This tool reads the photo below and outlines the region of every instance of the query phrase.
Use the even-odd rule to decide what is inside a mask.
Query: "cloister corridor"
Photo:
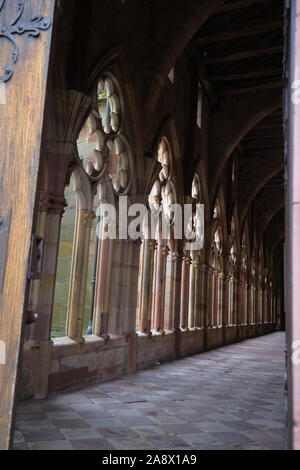
[[[137,373],[125,375],[118,379],[49,395],[46,400],[29,399],[21,402],[17,410],[17,423],[14,442],[14,449],[48,449],[131,450],[135,449],[218,450],[280,450],[285,448],[284,346],[286,333],[276,332],[271,334],[229,345],[164,364],[158,364]]]

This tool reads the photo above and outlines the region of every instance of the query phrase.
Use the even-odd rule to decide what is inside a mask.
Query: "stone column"
[[[217,325],[218,305],[218,272],[215,270],[213,270],[212,277],[212,299],[211,310],[212,326],[216,326]]]
[[[36,230],[36,234],[43,239],[43,263],[41,267],[41,274],[38,279],[32,279],[29,300],[29,309],[38,313],[38,318],[36,322],[28,326],[26,333],[26,340],[36,340],[39,348],[39,360],[36,372],[36,380],[34,385],[35,391],[35,398],[40,399],[46,398],[48,386],[48,378],[50,366],[53,343],[50,338],[56,275],[56,267],[59,245],[61,220],[66,204],[65,198],[63,194],[57,194],[46,191],[41,191],[40,195],[39,208]]]
[[[207,279],[207,298],[206,319],[206,324],[207,328],[211,328],[213,325],[212,310],[213,306],[212,303],[213,283],[213,269],[210,265],[208,268]]]
[[[152,305],[153,298],[154,278],[155,280],[154,271],[155,267],[156,247],[156,241],[151,239],[150,244],[150,261],[149,282],[148,300],[147,315],[147,330],[149,335],[151,335],[151,331],[153,327],[152,321],[152,317],[153,303]]]
[[[146,334],[149,333],[150,327],[148,323],[148,303],[149,305],[150,275],[151,264],[150,259],[150,243],[151,243],[149,239],[142,240],[141,249],[142,254],[141,263],[141,278],[140,289],[139,296],[140,294],[139,303],[139,329],[141,332]]]
[[[107,238],[105,239],[100,236],[97,259],[97,269],[95,289],[94,311],[93,320],[93,326],[92,331],[96,336],[105,337],[107,336],[108,328],[108,314],[110,294],[110,290],[111,282],[110,284],[113,250],[115,241]],[[100,230],[104,229],[101,225]]]
[[[223,318],[222,316],[223,320],[223,344],[227,343],[226,342],[226,327],[230,324],[229,315],[229,293],[230,279],[229,275],[225,274],[224,273],[223,286]]]
[[[154,318],[155,306],[156,286],[156,275],[157,255],[157,243],[156,240],[153,249],[153,274],[151,290],[151,331],[154,331]]]
[[[252,292],[252,287],[251,285],[249,286],[248,284],[247,293],[247,321],[248,337],[250,333],[250,329],[252,321],[251,322],[252,316],[252,297],[253,299]]]
[[[249,310],[249,304],[250,298],[248,298],[248,294],[249,290],[247,282],[245,282],[244,285],[244,297],[243,301],[244,305],[244,318],[243,322],[246,324],[249,324],[248,316]]]
[[[154,253],[156,242],[152,240],[146,239],[142,241],[143,258],[142,263],[142,277],[141,281],[140,302],[140,321],[139,328],[141,332],[150,335],[151,333],[151,317],[152,295],[153,274],[154,260]]]
[[[42,272],[38,279],[32,280],[30,297],[29,302],[29,308],[33,311],[38,313],[38,320],[27,328],[26,339],[45,340],[50,340],[52,314],[56,274],[56,267],[59,245],[61,220],[66,204],[65,198],[63,194],[55,194],[45,191],[41,191],[40,197],[39,208],[36,230],[36,234],[43,239],[43,259]]]
[[[233,316],[233,325],[238,325],[238,317],[239,299],[239,282],[238,280],[234,278],[233,281]]]
[[[196,257],[193,261],[195,279],[194,284],[194,327],[199,329],[200,325],[200,312],[199,299],[200,289],[199,282],[200,284],[199,273],[199,264],[198,255],[196,255]]]
[[[229,308],[229,313],[228,317],[229,325],[233,325],[234,323],[233,311],[234,307],[234,303],[233,299],[234,295],[234,282],[233,277],[229,276],[229,302],[228,310]]]
[[[252,284],[250,289],[251,291],[251,315],[250,322],[251,324],[255,323],[256,319],[256,287]]]
[[[178,281],[178,265],[180,256],[178,252],[171,248],[169,251],[167,258],[166,281],[165,303],[164,320],[164,328],[169,331],[175,331],[175,329],[179,327],[179,316],[180,306],[178,309],[178,303],[177,298],[179,298],[177,285]],[[177,312],[177,319],[175,318]]]
[[[181,293],[180,316],[180,326],[183,330],[188,328],[188,295],[190,267],[191,261],[188,252],[184,252],[182,260],[182,264],[181,287]]]
[[[180,322],[181,300],[181,278],[182,270],[183,254],[178,251],[172,251],[172,262],[174,265],[174,273],[172,291],[172,329],[176,332],[180,332]]]
[[[188,305],[188,328],[193,328],[196,326],[195,323],[195,297],[196,299],[195,292],[195,282],[196,272],[195,274],[197,264],[198,263],[194,264],[194,260],[192,260],[190,266],[189,286]]]
[[[268,323],[272,324],[272,288],[269,280],[268,283],[268,293],[267,291],[268,297]]]
[[[241,327],[242,323],[243,325],[244,311],[244,291],[243,282],[239,279],[237,282],[237,307],[237,321],[238,327]]]
[[[154,323],[153,328],[155,332],[163,334],[164,332],[164,321],[165,289],[166,258],[168,251],[168,247],[164,245],[164,241],[160,238],[158,241],[157,250],[157,259],[155,273],[155,292],[154,315]]]
[[[219,291],[218,300],[218,326],[221,326],[225,324],[225,305],[224,301],[225,297],[225,274],[222,272],[218,274],[218,293]]]
[[[229,275],[225,274],[224,273],[223,290],[223,296],[224,300],[223,305],[223,327],[225,327],[230,323],[229,320],[229,291],[230,279]]]
[[[262,324],[264,325],[267,321],[267,295],[265,281],[264,283],[262,293]]]
[[[109,289],[110,293],[108,311],[108,334],[125,335],[136,334],[136,317],[137,289],[139,265],[140,240],[122,239],[115,239],[113,245],[110,284]]]
[[[207,323],[206,324],[207,317],[206,319],[207,307],[207,287],[208,267],[205,265],[201,265],[201,275],[200,294],[200,324],[201,327],[205,327]]]
[[[88,262],[90,236],[92,221],[95,216],[94,212],[82,209],[77,211],[76,215],[75,236],[74,234],[72,261],[70,279],[69,298],[68,302],[67,321],[67,325],[66,332],[69,337],[80,343],[85,342],[82,337],[84,309],[86,292],[86,286]]]

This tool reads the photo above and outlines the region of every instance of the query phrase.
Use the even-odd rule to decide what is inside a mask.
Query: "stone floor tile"
[[[169,415],[163,415],[159,413],[160,412],[154,412],[158,414],[152,415],[148,415],[153,422],[160,424],[183,424],[187,422],[181,419],[181,420],[175,416]]]
[[[25,442],[21,443],[19,443],[13,444],[13,448],[11,449],[16,450],[28,450],[28,448]]]
[[[92,427],[97,428],[102,428],[116,426],[123,426],[124,424],[122,421],[114,417],[103,417],[105,418],[99,417],[101,418],[86,418],[87,423]]]
[[[150,425],[154,424],[153,423],[149,417],[145,416],[142,415],[144,414],[140,414],[140,416],[132,416],[134,417],[128,416],[120,416],[120,420],[125,424],[128,426]]]
[[[254,441],[252,438],[242,433],[236,432],[214,432],[210,434],[217,439],[216,440],[226,443],[230,444],[241,443],[250,442],[250,443]]]
[[[201,431],[210,432],[230,432],[232,431],[231,427],[231,423],[226,422],[226,425],[220,422],[209,421],[207,422],[199,422],[195,424],[194,423],[195,428]]]
[[[155,448],[151,443],[146,440],[142,438],[135,439],[119,438],[112,438],[107,440],[112,445],[114,449],[119,450],[140,450],[153,449]]]
[[[186,434],[199,433],[200,431],[198,427],[196,425],[188,423],[182,423],[178,424],[174,423],[172,424],[162,424],[161,426],[168,432],[172,434],[180,435],[181,434]]]
[[[133,425],[132,430],[143,437],[144,436],[155,436],[159,435],[159,436],[168,434],[168,432],[161,427],[157,425],[146,425],[144,426],[134,426]]]
[[[24,430],[22,433],[26,442],[43,441],[56,441],[65,439],[65,438],[61,431],[57,430],[47,429],[49,430]]]
[[[59,429],[74,428],[79,428],[77,429],[90,427],[86,420],[82,418],[80,419],[53,419],[52,421],[55,426]]]
[[[56,430],[56,428],[52,421],[48,420],[44,420],[24,421],[18,422],[18,426],[21,431],[22,432],[27,431],[31,431],[52,430]]]
[[[25,440],[23,434],[19,431],[15,431],[14,436],[13,442],[15,446],[15,444],[20,444],[25,442]]]
[[[21,402],[17,411],[17,426],[15,447],[28,448],[58,449],[62,447],[105,450],[118,449],[219,449],[237,450],[246,449],[283,449],[285,444],[285,421],[283,375],[284,369],[283,332],[246,341],[150,368],[132,375],[124,376],[107,383],[90,385],[67,392],[52,395],[47,400],[39,401],[34,399]],[[156,432],[169,434],[151,435]]]
[[[98,439],[90,438],[88,439],[82,439],[70,440],[71,444],[75,450],[114,450],[113,446],[105,439]]]
[[[133,428],[118,426],[111,426],[113,427],[108,427],[97,429],[103,437],[108,438],[121,438],[125,436],[127,437],[125,438],[137,438],[141,437],[133,430]]]
[[[45,414],[41,412],[35,413],[29,413],[17,412],[17,420],[18,422],[27,421],[36,421],[44,419],[47,419]]]
[[[53,420],[58,419],[62,419],[66,420],[71,419],[77,419],[81,417],[75,412],[73,411],[52,411],[50,412],[46,412],[45,414],[47,419]]]
[[[74,448],[70,442],[66,440],[61,440],[57,441],[45,441],[33,442],[29,442],[28,445],[29,450],[74,450]]]
[[[154,437],[150,437],[148,438],[149,442],[153,445],[155,449],[168,450],[174,449],[179,450],[191,449],[191,447],[188,443],[181,439],[177,436],[158,436]]]
[[[216,438],[208,433],[202,432],[203,433],[197,432],[199,433],[195,433],[178,435],[178,437],[187,443],[192,446],[194,446],[198,444],[209,444],[213,443],[217,441],[217,438]]]
[[[78,439],[98,439],[103,437],[101,433],[94,429],[90,427],[88,428],[69,428],[61,429],[60,431],[63,435],[65,439],[72,441]]]

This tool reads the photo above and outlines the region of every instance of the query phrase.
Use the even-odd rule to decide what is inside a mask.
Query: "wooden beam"
[[[227,90],[220,91],[218,94],[221,96],[237,95],[245,93],[247,93],[259,90],[270,89],[279,88],[283,87],[283,83],[282,81],[278,81],[278,82],[269,83],[261,85],[257,85],[252,87],[242,88],[238,88]]]
[[[218,101],[215,90],[210,83],[207,77],[206,68],[205,64],[203,60],[199,60],[198,63],[198,73],[199,79],[203,87],[207,93],[211,104],[212,106],[216,106],[218,102]]]
[[[257,149],[271,149],[269,148],[276,149],[282,149],[283,151],[283,141],[281,145],[281,143],[274,144],[262,143],[252,144],[246,145],[244,142],[244,146],[246,153],[248,150]]]
[[[259,71],[244,73],[225,75],[217,75],[210,78],[210,81],[213,82],[230,81],[247,79],[263,77],[275,75],[284,73],[282,68],[274,68],[276,69],[259,70]]]
[[[233,31],[227,31],[218,33],[211,35],[199,37],[196,39],[197,45],[203,45],[218,42],[246,37],[255,35],[283,28],[283,21],[275,21],[270,23],[244,28]]]
[[[243,141],[250,141],[260,139],[276,138],[280,138],[281,137],[280,133],[277,132],[273,134],[259,133],[254,133],[254,130],[252,130],[251,133],[247,134],[248,135],[244,137]],[[282,136],[283,138],[283,135]]]
[[[279,136],[283,135],[283,132],[278,131],[278,129],[270,130],[258,129],[256,126],[251,129],[251,131],[243,138],[246,139],[251,139],[251,140],[259,138],[275,138]]]
[[[243,139],[243,144],[245,149],[256,148],[260,148],[264,147],[265,148],[277,146],[283,146],[283,138],[277,137],[279,138],[271,140],[269,139],[259,139],[254,141],[250,140],[251,141]]]
[[[1,232],[1,253],[6,253],[1,264],[2,281],[0,287],[0,345],[2,352],[0,359],[0,450],[11,448],[13,439],[17,391],[25,325],[27,316],[29,255],[31,244],[34,211],[40,155],[43,118],[54,13],[56,1],[31,0],[31,2],[19,2],[24,18],[31,18],[39,13],[44,17],[40,22],[43,26],[39,28],[38,35],[33,39],[27,32],[38,27],[37,21],[20,24],[20,20],[14,22],[14,29],[19,31],[17,40],[19,48],[14,59],[13,70],[8,68],[2,85],[6,99],[0,103],[0,165],[1,183],[0,188],[1,214],[6,224],[6,234],[3,239]],[[7,36],[3,25],[0,38],[1,56],[7,59],[10,66],[11,46],[10,41],[1,41]],[[5,2],[5,18],[15,18],[15,2]],[[0,11],[2,7],[4,2],[0,2]]]
[[[209,57],[203,59],[206,64],[213,64],[218,63],[238,61],[249,58],[263,56],[267,56],[279,54],[283,54],[283,46],[277,46],[273,47],[255,50],[249,51],[245,51],[233,54],[216,57]]]
[[[283,124],[271,124],[267,125],[257,125],[256,124],[255,129],[270,129],[279,128],[283,129]]]
[[[210,102],[212,106],[216,106],[218,101],[217,98],[216,93],[208,78],[206,70],[206,66],[203,60],[199,56],[199,51],[197,47],[193,41],[187,46],[186,50],[190,59],[192,63],[197,63],[197,68],[199,80],[200,81],[208,96]]]
[[[237,144],[237,149],[239,153],[242,158],[245,158],[245,151],[243,147],[241,142],[239,142],[238,146]]]
[[[260,4],[269,2],[272,0],[241,0],[234,3],[229,3],[224,5],[219,8],[217,12],[223,12],[230,11],[238,9],[247,8]]]

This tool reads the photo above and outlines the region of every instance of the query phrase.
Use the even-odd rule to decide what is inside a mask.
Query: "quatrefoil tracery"
[[[172,153],[170,145],[167,139],[163,137],[158,146],[158,160],[161,165],[161,169],[159,173],[159,179],[155,181],[149,196],[149,203],[151,210],[158,211],[161,204],[162,206],[163,214],[168,222],[171,223],[174,217],[174,213],[172,207],[176,202],[176,192],[174,183],[172,179]]]

